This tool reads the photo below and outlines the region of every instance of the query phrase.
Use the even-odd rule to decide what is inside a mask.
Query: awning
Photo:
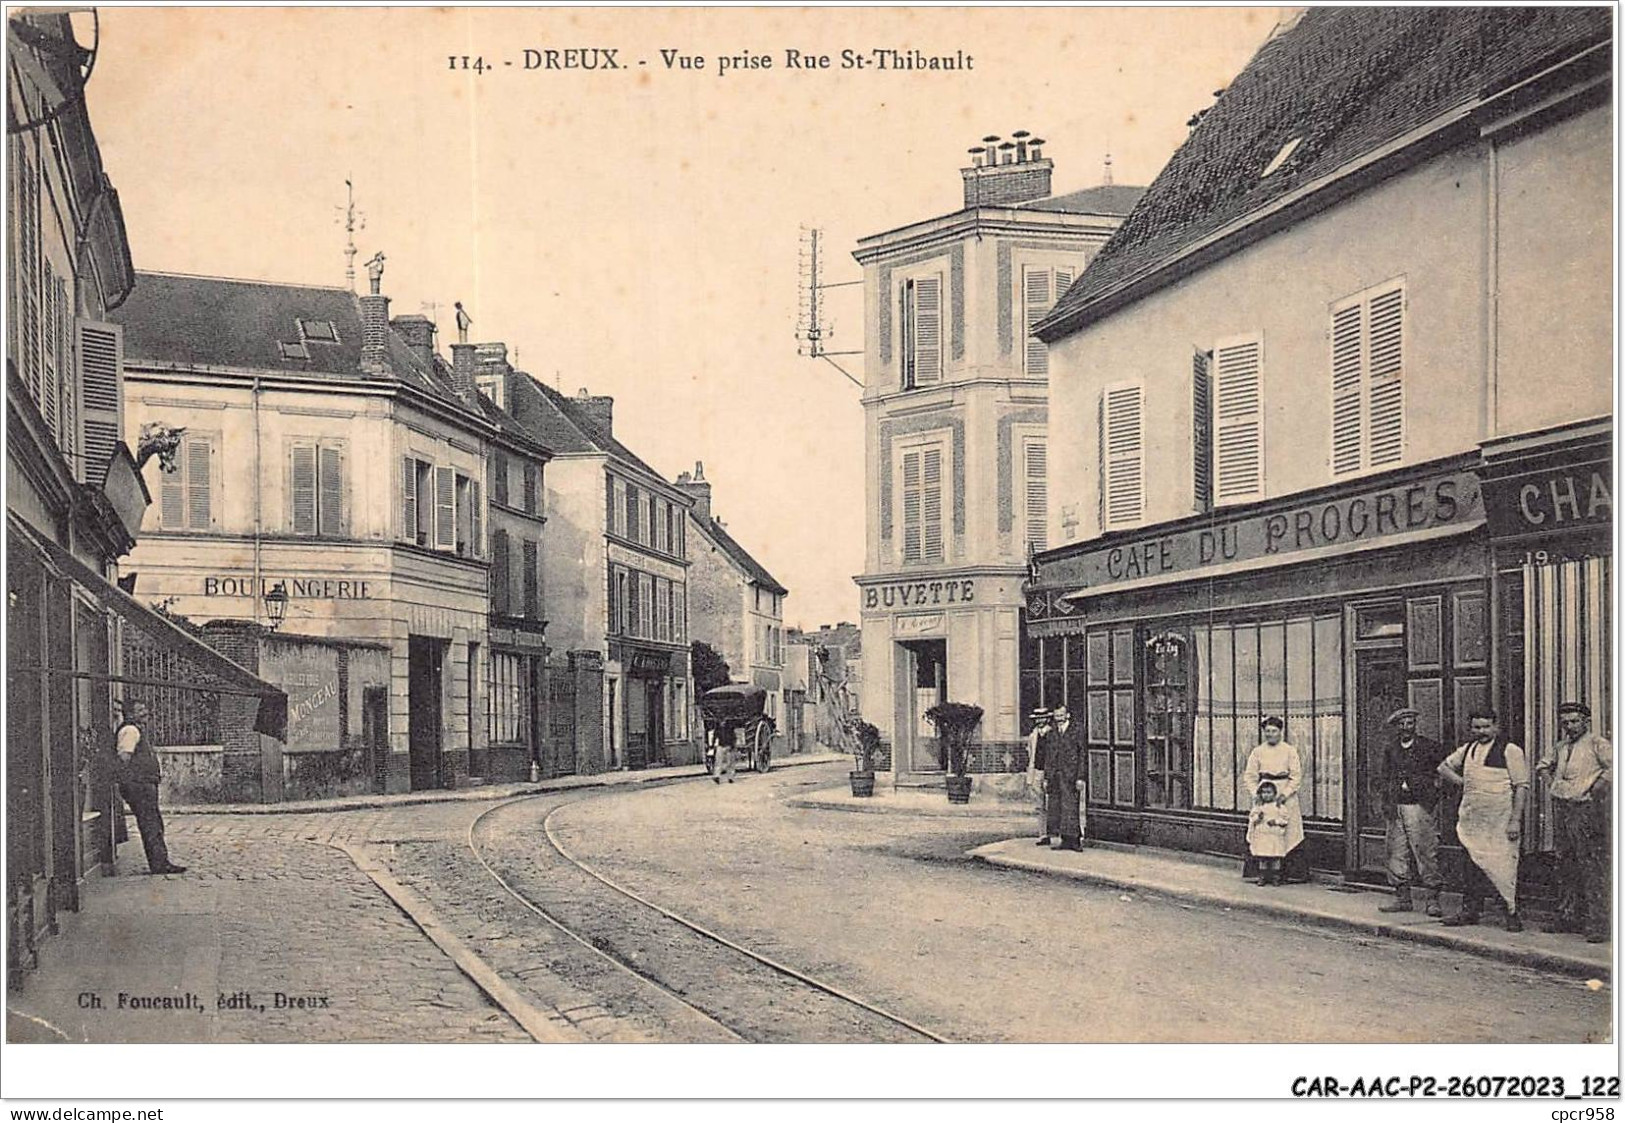
[[[7,511],[7,533],[31,544],[49,567],[65,578],[73,581],[103,607],[143,633],[161,647],[184,658],[219,681],[202,684],[174,683],[217,693],[259,698],[254,730],[284,741],[286,732],[288,702],[285,692],[260,678],[191,635],[111,583],[58,544],[29,527],[22,519]]]

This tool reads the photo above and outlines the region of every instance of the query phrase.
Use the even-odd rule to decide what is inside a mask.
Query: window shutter
[[[1032,335],[1032,329],[1046,313],[1051,304],[1051,292],[1052,274],[1049,269],[1024,268],[1023,274],[1025,361],[1026,373],[1030,376],[1042,376],[1048,374],[1047,361],[1048,352],[1046,344]]]
[[[19,296],[21,315],[21,372],[31,395],[38,401],[40,393],[39,318],[39,184],[34,164],[25,156],[19,163],[19,236],[21,286]]]
[[[539,473],[535,465],[527,463],[524,467],[524,510],[528,513],[534,514],[538,512],[539,484]]]
[[[640,600],[639,575],[634,572],[629,572],[627,579],[627,612],[625,634],[635,636],[641,635],[638,629],[640,617]]]
[[[509,616],[511,603],[510,586],[511,582],[508,535],[505,530],[495,529],[492,533],[491,545],[492,563],[491,574],[493,611],[499,616]]]
[[[1373,468],[1397,463],[1403,458],[1404,444],[1403,409],[1403,338],[1404,294],[1402,289],[1394,289],[1372,298],[1369,308],[1369,423],[1370,463]]]
[[[531,620],[540,617],[537,563],[538,559],[537,543],[533,540],[525,540],[522,547],[524,615]]]
[[[663,641],[669,640],[669,604],[670,592],[669,583],[663,579],[656,579],[656,598],[655,631],[657,639]]]
[[[410,542],[415,541],[418,522],[418,505],[416,460],[411,457],[404,457],[402,461],[402,529],[401,538]]]
[[[1363,304],[1356,303],[1333,314],[1331,362],[1332,384],[1332,468],[1334,476],[1359,470],[1362,464],[1363,448]]]
[[[1047,447],[1044,441],[1030,440],[1024,446],[1025,476],[1026,542],[1032,549],[1040,551],[1045,549],[1047,544]]]
[[[903,454],[903,551],[904,561],[919,561],[921,556],[921,455],[917,450]]]
[[[634,541],[638,541],[639,525],[640,498],[637,488],[628,484],[625,490],[626,499],[625,506],[625,524],[623,530],[623,535]]]
[[[1221,504],[1255,498],[1263,492],[1261,382],[1262,345],[1258,338],[1228,341],[1215,347],[1214,438],[1216,447],[1215,478],[1216,501]]]
[[[122,404],[122,326],[82,320],[78,322],[79,383],[82,435],[78,445],[84,457],[80,461],[82,482],[98,486],[104,481],[108,464],[123,433]]]
[[[915,282],[916,313],[914,318],[916,379],[918,383],[939,382],[942,375],[941,320],[941,275],[919,278]]]
[[[508,476],[508,461],[505,455],[499,452],[492,457],[491,481],[493,492],[493,502],[503,505],[508,505],[509,501]]]
[[[292,529],[295,534],[314,535],[318,528],[317,505],[317,482],[316,449],[310,444],[293,444],[291,448],[291,477]]]
[[[342,536],[346,530],[344,506],[345,491],[344,480],[344,462],[342,449],[334,446],[320,446],[318,450],[319,492],[319,533]]]
[[[72,463],[76,460],[79,425],[74,358],[73,319],[71,302],[66,281],[59,277],[56,284],[57,323],[60,381],[60,412],[58,426],[58,444]]]
[[[161,524],[165,530],[185,529],[185,479],[186,465],[183,457],[177,462],[173,471],[161,472],[160,499]]]
[[[1103,485],[1104,528],[1108,529],[1134,524],[1144,516],[1143,430],[1143,387],[1137,384],[1115,384],[1104,389],[1102,403],[1102,423],[1104,458]]]
[[[483,510],[481,486],[477,481],[471,481],[470,495],[471,501],[471,535],[470,550],[472,555],[478,557],[483,555]]]
[[[207,530],[211,527],[212,442],[205,437],[185,440],[187,503],[187,528],[193,530]]]
[[[619,630],[619,606],[616,594],[617,575],[613,566],[606,566],[606,614],[607,620],[606,629],[609,634],[616,634]]]
[[[1195,509],[1199,512],[1211,510],[1213,504],[1212,467],[1211,355],[1197,350],[1193,357],[1192,384],[1192,405],[1193,427],[1192,442],[1193,464],[1193,496]]]
[[[42,373],[38,397],[38,403],[48,431],[54,437],[58,435],[59,375],[60,341],[57,317],[58,307],[56,299],[57,278],[48,260],[42,263],[43,283],[42,293],[43,321]]]
[[[455,545],[455,471],[450,467],[438,466],[434,468],[435,506],[435,547],[441,549],[453,549]]]
[[[641,572],[638,576],[639,584],[639,637],[650,638],[653,634],[652,622],[654,605],[653,582],[652,575]]]
[[[922,463],[921,512],[923,559],[929,561],[943,559],[942,454],[940,448],[923,449]]]

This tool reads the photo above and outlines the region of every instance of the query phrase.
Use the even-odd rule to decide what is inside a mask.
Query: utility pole
[[[822,262],[820,253],[822,230],[804,226],[801,230],[798,270],[798,318],[796,332],[799,355],[828,362],[856,385],[862,387],[863,383],[838,363],[834,357],[863,354],[861,350],[831,351],[825,349],[825,340],[834,334],[833,328],[824,319],[824,305],[821,294],[826,289],[862,285],[862,280],[828,283],[822,281]]]

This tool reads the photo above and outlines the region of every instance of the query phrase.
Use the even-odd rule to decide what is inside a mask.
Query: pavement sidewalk
[[[968,804],[958,805],[950,804],[943,788],[902,788],[884,791],[878,784],[872,797],[853,797],[849,787],[833,787],[819,790],[787,800],[791,807],[876,814],[895,814],[962,819],[1017,819],[1031,822],[1034,814],[1031,801],[1019,802],[973,796]]]
[[[647,783],[706,775],[704,765],[694,764],[561,777],[544,781],[484,785],[450,790],[434,790],[387,794],[362,794],[322,799],[259,803],[164,805],[164,815],[208,814],[213,815],[279,815],[378,809],[444,802],[486,802],[520,796],[578,789]],[[773,768],[831,763],[849,759],[849,754],[821,750],[773,758]]]
[[[1144,847],[1130,847],[1094,842],[1078,853],[1038,847],[1030,836],[1001,841],[972,849],[968,855],[987,864],[1165,896],[1223,908],[1261,913],[1304,923],[1460,950],[1475,955],[1588,979],[1609,980],[1614,962],[1613,944],[1587,944],[1575,935],[1541,933],[1533,926],[1521,933],[1506,933],[1496,921],[1487,919],[1474,927],[1447,928],[1422,911],[1382,915],[1376,910],[1392,898],[1387,891],[1348,886],[1333,880],[1265,888],[1241,879],[1238,861]]]

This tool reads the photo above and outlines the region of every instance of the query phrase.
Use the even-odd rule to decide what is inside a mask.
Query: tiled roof
[[[1058,325],[1107,292],[1162,265],[1214,232],[1263,208],[1295,188],[1332,173],[1454,109],[1462,108],[1586,47],[1610,40],[1612,11],[1605,7],[1310,7],[1297,24],[1266,43],[1206,113],[1101,252],[1038,329],[1051,340]],[[1300,142],[1280,168],[1265,178],[1265,166],[1295,137]]]
[[[426,370],[395,332],[388,334],[388,376],[368,375],[361,367],[361,309],[356,295],[345,289],[138,271],[132,295],[108,318],[124,326],[124,349],[128,362],[150,361],[194,366],[221,367],[347,379],[390,377],[460,409],[469,409],[442,369]]]
[[[723,552],[728,555],[753,583],[772,593],[787,595],[789,591],[784,587],[731,536],[721,524],[714,519],[701,519],[696,515],[694,520],[706,536],[712,539]]]
[[[558,454],[599,452],[662,481],[664,477],[601,427],[588,413],[577,406],[571,399],[530,376],[522,375],[513,380],[514,393],[511,412],[523,422],[541,443]]]
[[[1123,216],[1128,215],[1147,189],[1142,186],[1120,185],[1101,185],[1056,196],[1051,196],[1019,204],[1018,209],[1097,215]]]

